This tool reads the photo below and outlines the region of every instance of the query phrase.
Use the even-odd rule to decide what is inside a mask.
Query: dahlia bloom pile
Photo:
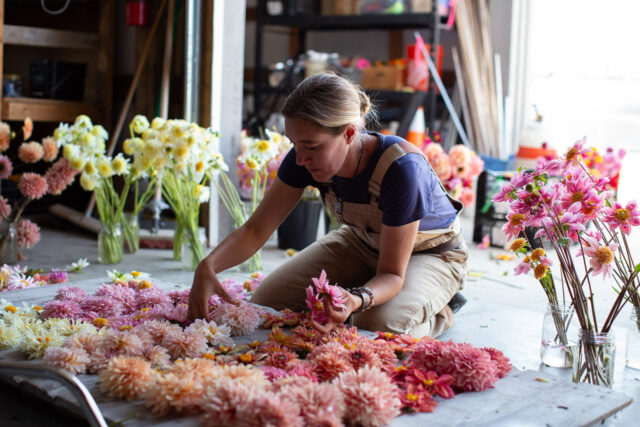
[[[448,192],[455,198],[459,200],[467,207],[471,205],[475,200],[475,191],[473,185],[474,180],[478,177],[483,170],[484,166],[483,160],[472,151],[465,146],[460,144],[452,146],[447,154],[440,143],[434,142],[430,142],[424,146],[423,151],[434,171]]]
[[[190,322],[175,315],[175,308],[188,301],[188,290],[163,291],[153,286],[147,274],[136,272],[125,274],[110,271],[111,283],[103,284],[93,296],[76,287],[61,287],[54,300],[41,307],[31,306],[16,307],[7,301],[0,301],[0,348],[20,348],[30,357],[43,358],[45,363],[79,374],[97,374],[103,391],[116,398],[141,401],[156,414],[203,414],[204,425],[236,425],[250,421],[258,425],[351,425],[382,426],[390,423],[402,412],[431,412],[442,398],[452,398],[455,392],[485,390],[512,369],[508,359],[496,349],[480,349],[467,344],[442,343],[429,338],[418,339],[411,336],[380,332],[373,338],[360,335],[356,328],[342,325],[325,335],[312,327],[311,316],[286,311],[276,315],[260,315],[273,323],[267,340],[237,345],[231,337],[235,328],[246,328],[236,331],[248,334],[256,321],[253,314],[240,315],[218,299],[210,300],[211,313],[217,318]],[[325,292],[328,284],[322,274],[313,284]],[[242,283],[227,283],[228,289],[244,289]],[[280,329],[279,324],[296,326],[288,330]]]
[[[509,203],[510,207],[503,230],[509,239],[516,238],[511,244],[511,249],[522,257],[522,261],[516,268],[516,274],[525,274],[532,271],[536,279],[541,283],[550,303],[558,304],[559,291],[550,272],[552,262],[544,248],[531,249],[535,246],[524,237],[517,238],[527,226],[536,228],[535,238],[545,242],[557,255],[563,281],[559,286],[566,286],[582,329],[592,332],[608,332],[624,304],[630,300],[636,307],[640,306],[638,291],[640,280],[637,275],[637,265],[628,246],[627,236],[631,233],[632,227],[640,225],[640,211],[635,201],[623,203],[609,201],[612,195],[608,188],[610,177],[593,173],[584,163],[582,157],[590,153],[583,139],[573,144],[560,159],[540,159],[534,171],[521,170],[493,197],[493,201]],[[604,279],[611,276],[615,282],[616,295],[604,323],[599,325],[596,320],[596,303],[591,282],[599,274]],[[573,261],[578,256],[579,262]]]

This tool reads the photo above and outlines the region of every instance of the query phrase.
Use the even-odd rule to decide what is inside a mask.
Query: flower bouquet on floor
[[[4,154],[0,155],[0,180],[9,179],[17,181],[17,186],[21,196],[12,206],[8,200],[0,195],[0,264],[15,264],[21,255],[18,250],[32,248],[40,239],[39,228],[36,224],[29,220],[21,218],[23,211],[31,201],[39,199],[47,194],[58,195],[72,183],[77,172],[64,158],[58,159],[59,147],[55,140],[51,138],[45,138],[41,143],[35,141],[27,142],[32,133],[33,125],[31,119],[26,118],[22,129],[23,141],[16,152],[19,162],[14,165],[9,157]],[[0,122],[0,152],[4,152],[9,149],[12,133],[8,124]],[[40,160],[52,164],[43,175],[27,171],[28,166],[39,164]]]
[[[493,197],[494,201],[509,202],[510,208],[503,230],[509,238],[516,237],[528,226],[537,227],[536,239],[545,240],[554,250],[559,261],[560,285],[550,272],[551,261],[540,248],[530,252],[531,243],[519,242],[512,247],[525,257],[516,268],[517,273],[533,272],[547,294],[550,303],[556,302],[560,289],[567,294],[574,308],[580,329],[576,353],[573,358],[574,380],[612,387],[615,349],[612,325],[627,301],[637,301],[638,293],[640,265],[635,263],[629,248],[627,237],[634,226],[640,225],[640,212],[635,201],[625,205],[609,202],[610,193],[606,188],[609,179],[605,177],[594,178],[579,157],[586,152],[583,140],[575,143],[562,158],[555,160],[541,160],[534,171],[521,170]],[[596,285],[603,285],[595,277],[613,277],[617,293],[603,321],[597,317]],[[562,177],[556,181],[549,181],[551,176]]]
[[[433,169],[447,191],[452,197],[459,200],[464,204],[465,208],[470,208],[473,204],[475,200],[475,192],[474,183],[484,168],[484,163],[482,159],[472,151],[463,145],[455,145],[451,147],[448,154],[444,150],[441,144],[435,142],[431,142],[424,146],[424,153]]]
[[[167,120],[156,117],[150,124],[141,116],[137,116],[138,123],[132,126],[132,131],[140,136],[130,139],[125,150],[139,156],[141,164],[153,167],[162,183],[162,194],[176,214],[176,227],[174,235],[174,257],[182,260],[184,266],[193,271],[204,256],[204,244],[199,233],[199,213],[201,204],[209,201],[210,191],[207,182],[215,172],[223,167],[222,157],[218,150],[218,133],[183,120]]]
[[[64,157],[74,169],[82,171],[79,181],[82,188],[88,191],[94,191],[97,210],[101,223],[101,229],[98,236],[98,259],[100,263],[111,264],[119,263],[123,257],[123,240],[122,225],[124,205],[131,185],[129,160],[121,153],[113,157],[107,156],[105,150],[105,142],[109,136],[106,131],[101,125],[94,125],[86,114],[77,117],[73,125],[61,124],[54,132],[54,138],[62,147]],[[124,184],[122,190],[117,192],[114,181],[115,177],[124,177]]]
[[[291,147],[290,141],[284,136],[274,131],[266,130],[267,139],[249,137],[244,130],[241,134],[241,152],[236,159],[237,171],[239,180],[240,192],[232,182],[225,170],[221,171],[219,180],[214,180],[221,200],[232,218],[236,228],[242,226],[255,210],[273,181],[276,177],[278,168],[285,154]],[[250,258],[245,266],[247,270],[253,272],[261,269],[260,250]],[[249,199],[248,212],[242,196]]]

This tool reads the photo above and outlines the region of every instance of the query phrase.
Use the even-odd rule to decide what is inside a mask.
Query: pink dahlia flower
[[[82,310],[90,312],[95,312],[100,317],[107,318],[113,316],[118,316],[123,313],[124,308],[121,302],[113,298],[105,296],[93,296],[85,299],[80,303]]]
[[[13,170],[13,166],[12,163],[8,157],[4,155],[0,155],[0,179],[8,179],[11,174]]]
[[[132,289],[121,285],[113,284],[104,284],[93,294],[96,296],[107,296],[117,300],[121,302],[125,308],[125,312],[132,312],[136,307],[136,292]]]
[[[40,238],[40,230],[38,225],[29,220],[23,219],[17,223],[16,230],[17,237],[18,247],[28,249],[32,247],[39,242]]]
[[[601,211],[605,214],[603,220],[607,223],[612,231],[618,228],[628,236],[631,232],[631,227],[640,225],[640,210],[638,210],[637,203],[636,201],[630,201],[624,208],[619,202],[615,202],[611,208],[605,208]]]
[[[122,331],[114,330],[110,330],[108,334],[103,339],[102,345],[104,350],[110,353],[119,355],[140,356],[143,354],[144,348],[144,344],[138,335],[128,330]]]
[[[201,411],[201,403],[203,399],[204,388],[203,385],[203,378],[192,372],[186,372],[180,375],[169,372],[157,377],[155,385],[149,389],[145,396],[146,400],[145,404],[152,409],[153,412],[159,415],[166,415],[172,410],[184,414],[193,414]]]
[[[303,427],[303,421],[299,414],[300,410],[296,402],[268,393],[263,392],[248,395],[246,399],[237,407],[236,414],[238,421],[249,426],[272,426]]]
[[[171,298],[163,291],[157,288],[152,287],[137,292],[136,297],[137,304],[137,308],[151,308],[162,307],[164,308],[173,306]]]
[[[103,391],[114,397],[126,399],[128,401],[142,397],[148,391],[150,387],[155,381],[157,374],[155,370],[151,367],[150,363],[140,357],[120,356],[116,356],[108,362],[107,366],[103,370],[99,372],[100,385]]]
[[[41,176],[35,173],[27,172],[22,174],[18,187],[23,196],[33,200],[38,199],[45,195],[47,191],[47,183],[45,179]]]
[[[97,351],[98,348],[101,347],[103,338],[99,335],[92,333],[77,333],[66,338],[64,346],[69,348],[72,347],[83,349],[86,353],[90,355]]]
[[[61,158],[53,164],[46,172],[44,176],[47,182],[49,193],[53,195],[59,195],[73,182],[75,175],[79,172],[71,167],[65,158]]]
[[[437,362],[437,371],[439,375],[448,374],[452,375],[454,379],[452,386],[463,391],[482,391],[493,386],[498,378],[498,369],[495,362],[493,362],[490,355],[486,352],[469,344],[464,343],[460,344],[449,345],[442,348],[442,352]]]
[[[196,332],[186,332],[174,330],[169,330],[163,339],[162,344],[167,350],[170,356],[174,359],[185,357],[201,357],[208,349],[206,337],[200,333]]]
[[[82,289],[78,287],[66,286],[58,289],[57,294],[56,292],[55,300],[65,300],[74,301],[78,303],[84,300],[87,296],[86,292]]]
[[[216,322],[228,325],[231,329],[231,336],[243,335],[247,335],[253,332],[259,325],[261,321],[258,310],[253,305],[245,303],[238,305],[224,303],[220,303],[214,310],[213,317]]]
[[[11,136],[11,131],[9,125],[3,122],[0,122],[0,152],[4,152],[5,151],[9,148]]]
[[[59,150],[56,140],[52,137],[48,136],[42,140],[42,145],[44,152],[43,156],[43,160],[47,162],[51,162],[57,157]]]
[[[25,142],[20,145],[18,152],[18,158],[25,163],[35,163],[39,161],[43,158],[44,152],[43,148],[41,144],[37,142]]]
[[[503,378],[512,370],[512,366],[509,359],[504,355],[502,351],[489,347],[481,348],[490,355],[492,361],[495,363],[498,370],[498,378]]]
[[[50,272],[48,281],[52,284],[57,284],[64,283],[67,281],[68,277],[66,272],[54,269]]]
[[[167,349],[161,346],[156,345],[144,350],[143,354],[146,360],[148,360],[152,365],[152,367],[165,367],[170,365],[171,361]]]
[[[343,394],[346,409],[344,417],[349,424],[357,425],[380,426],[390,424],[400,412],[401,404],[399,398],[399,390],[387,375],[378,368],[365,367],[357,371],[349,371],[341,374],[334,383]]]
[[[44,305],[43,310],[40,315],[42,319],[54,318],[73,319],[79,319],[83,317],[83,312],[79,304],[76,302],[68,300],[55,300],[49,302]]]
[[[75,347],[68,348],[58,347],[48,347],[45,351],[43,361],[45,364],[68,370],[70,373],[75,374],[84,373],[90,360],[89,356],[85,350]]]
[[[304,425],[323,426],[342,426],[342,418],[345,411],[345,403],[341,392],[334,384],[326,383],[318,383],[309,382],[297,387],[285,387],[280,394],[283,398],[294,401],[300,409],[300,413],[304,420]]]
[[[239,384],[228,378],[222,378],[215,387],[211,387],[206,390],[202,405],[205,414],[203,418],[203,424],[206,426],[226,426],[239,424],[242,420],[237,415],[239,407],[251,396],[263,392],[263,388],[256,384]]]

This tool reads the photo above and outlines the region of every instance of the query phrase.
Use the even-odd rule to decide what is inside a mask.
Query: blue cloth
[[[378,206],[383,213],[383,224],[390,226],[401,226],[420,220],[419,230],[423,231],[444,228],[451,224],[456,219],[457,211],[449,200],[436,175],[427,161],[419,153],[410,153],[392,163],[383,179]],[[378,140],[376,148],[369,159],[365,169],[353,179],[333,176],[333,186],[337,196],[348,202],[366,204],[370,203],[370,195],[368,191],[369,181],[377,163],[386,147],[404,140],[395,136],[388,136],[376,133],[370,133],[377,136]],[[327,184],[315,181],[305,167],[297,165],[295,160],[296,154],[293,147],[285,157],[278,171],[278,176],[284,183],[297,188],[303,188],[309,185],[317,187],[320,191],[323,199],[328,189]]]

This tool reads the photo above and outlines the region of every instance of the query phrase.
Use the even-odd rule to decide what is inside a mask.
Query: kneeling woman
[[[401,138],[364,131],[364,125],[370,113],[370,100],[362,90],[346,80],[333,74],[318,74],[305,79],[288,98],[283,108],[286,133],[294,147],[286,156],[278,172],[278,177],[250,219],[221,242],[197,267],[190,296],[189,313],[190,318],[206,318],[208,298],[213,292],[230,301],[216,274],[245,261],[260,248],[297,203],[305,187],[311,185],[320,188],[325,204],[344,225],[309,246],[266,276],[252,297],[252,302],[280,310],[287,308],[297,311],[305,310],[305,290],[324,268],[330,282],[342,286],[347,309],[325,307],[331,320],[325,325],[315,325],[324,332],[352,317],[354,325],[362,329],[436,337],[452,324],[453,313],[447,304],[460,288],[466,276],[467,251],[461,237],[458,217],[462,204],[448,196],[426,159],[416,147]]]

